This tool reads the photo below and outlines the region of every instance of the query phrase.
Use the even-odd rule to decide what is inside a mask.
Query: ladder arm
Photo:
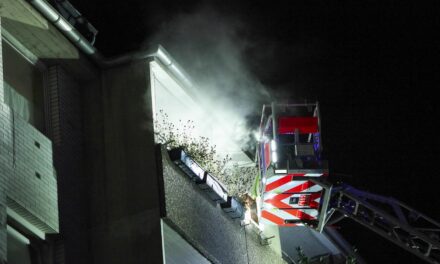
[[[393,198],[382,196],[359,190],[348,185],[344,185],[340,188],[334,188],[327,212],[331,210],[339,212],[401,247],[426,261],[430,263],[436,264],[440,263],[440,224],[431,218],[419,212],[405,204]]]

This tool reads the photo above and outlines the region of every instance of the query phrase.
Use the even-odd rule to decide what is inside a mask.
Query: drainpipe
[[[175,75],[179,80],[189,87],[193,86],[186,73],[172,58],[164,48],[160,44],[156,52],[152,53],[143,51],[130,53],[114,58],[104,58],[95,47],[94,47],[55,9],[48,3],[44,0],[26,0],[37,10],[59,30],[74,44],[83,52],[91,58],[99,67],[104,69],[112,67],[134,61],[147,59],[149,58],[158,60],[167,67],[169,71]]]
[[[97,50],[65,19],[49,4],[43,0],[26,0],[36,9],[47,19],[53,24],[71,41],[80,49],[87,55],[93,55],[97,53]]]

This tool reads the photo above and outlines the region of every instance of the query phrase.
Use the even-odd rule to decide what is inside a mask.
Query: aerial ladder
[[[322,158],[321,124],[318,103],[292,104],[272,104],[263,106],[259,135],[259,140],[256,151],[256,159],[258,164],[260,180],[259,196],[257,200],[258,220],[260,225],[297,226],[301,224],[322,232],[326,225],[333,224],[347,217],[376,233],[429,263],[440,264],[440,223],[405,204],[393,198],[383,196],[360,190],[346,184],[332,184],[329,180],[328,162]]]

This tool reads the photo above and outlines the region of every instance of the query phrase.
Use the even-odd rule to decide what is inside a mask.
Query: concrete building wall
[[[166,150],[162,149],[162,158],[164,189],[166,213],[166,220],[176,227],[186,239],[209,259],[215,263],[232,264],[249,263],[260,264],[273,263],[271,264],[285,263],[280,256],[275,253],[268,245],[261,245],[257,234],[248,227],[241,227],[239,219],[233,220],[221,210],[219,205],[209,199],[205,193],[193,182],[175,165],[171,161]]]
[[[2,41],[0,41],[0,263],[5,263],[6,261],[7,242],[6,221],[6,198],[7,180],[6,175],[11,175],[11,168],[5,165],[10,163],[10,156],[7,151],[9,151],[7,142],[9,138],[9,131],[10,131],[4,121],[7,117],[6,111],[7,109],[3,103],[4,98],[3,85],[3,70],[2,47]],[[0,37],[2,32],[2,19],[0,16]]]
[[[162,222],[163,246],[164,246],[165,262],[167,264],[195,264],[193,263],[202,264],[210,264],[211,262],[206,259],[202,254],[195,249],[184,239],[175,231],[163,221]]]
[[[87,185],[88,187],[88,174],[84,173],[83,166],[83,139],[81,86],[76,79],[72,76],[60,65],[53,65],[48,68],[47,99],[49,103],[48,108],[49,113],[47,115],[49,119],[50,129],[50,133],[53,140],[54,150],[54,165],[57,171],[58,176],[58,193],[60,212],[60,231],[61,229],[65,250],[65,257],[68,263],[87,263],[88,255],[88,217],[89,213]]]
[[[0,102],[3,102],[4,100],[3,75],[3,55],[2,49],[3,51],[1,40],[0,43]],[[3,19],[0,15],[0,35],[1,37],[2,29],[2,21]]]
[[[97,106],[89,105],[87,131],[93,139],[88,146],[88,156],[92,159],[89,164],[95,163],[102,164],[99,168],[91,167],[90,176],[92,180],[90,187],[91,209],[91,249],[93,253],[93,263],[162,263],[162,244],[160,223],[159,200],[153,132],[151,104],[146,103],[150,101],[148,62],[137,62],[108,69],[103,72],[103,85],[97,102],[88,101],[88,104],[97,104]],[[97,153],[96,157],[90,154]],[[101,110],[99,104],[103,106]]]

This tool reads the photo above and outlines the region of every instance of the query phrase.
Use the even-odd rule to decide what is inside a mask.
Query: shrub
[[[180,119],[177,125],[170,121],[169,116],[161,109],[156,116],[154,124],[155,142],[166,145],[168,149],[180,147],[184,149],[188,154],[206,170],[215,175],[220,182],[225,185],[228,191],[229,195],[240,197],[246,193],[251,189],[254,180],[258,173],[257,167],[241,167],[236,163],[231,163],[231,158],[227,155],[221,159],[217,153],[216,145],[211,144],[209,138],[202,136],[196,136],[195,131],[195,126],[194,121],[188,120],[184,122]]]

